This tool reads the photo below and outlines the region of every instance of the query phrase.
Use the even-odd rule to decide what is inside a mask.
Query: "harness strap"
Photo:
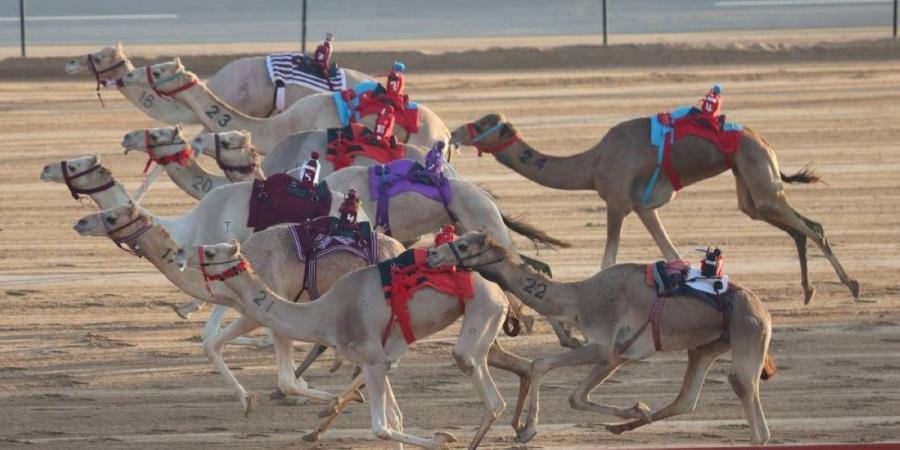
[[[200,269],[204,279],[204,286],[209,295],[212,297],[214,296],[208,281],[223,281],[238,275],[243,272],[247,271],[249,265],[245,259],[241,258],[236,265],[219,274],[209,274],[206,269],[206,267],[211,265],[226,264],[234,261],[227,261],[219,263],[205,263],[205,256],[201,245],[197,250]]]
[[[154,81],[151,66],[147,65],[146,68],[146,76],[148,83],[154,92],[161,97],[171,97],[198,84],[198,79],[194,78],[189,82],[184,85],[168,91],[164,91],[157,88],[158,85],[172,80],[182,73],[180,71],[165,79]]]
[[[91,71],[95,77],[96,83],[96,87],[95,91],[101,105],[105,110],[105,104],[102,98],[100,91],[101,85],[104,84],[101,80],[100,75],[108,72],[123,66],[126,62],[124,59],[109,67],[105,69],[98,71],[94,62],[91,54],[88,54],[87,57],[88,64]]]
[[[134,241],[152,228],[152,223],[143,219],[145,218],[139,215],[138,217],[120,226],[113,229],[107,229],[107,236],[116,244],[118,248],[131,254],[138,257],[142,257],[136,252],[136,245],[134,245]],[[124,229],[125,229],[142,220],[144,221],[143,226],[131,233],[123,237],[114,237],[113,235]],[[131,248],[123,248],[123,244],[129,247]],[[103,222],[105,227],[107,222]]]
[[[115,183],[114,179],[100,186],[94,188],[84,189],[79,188],[72,185],[72,180],[81,177],[97,170],[101,167],[99,164],[76,174],[70,175],[67,168],[66,161],[61,161],[61,171],[63,175],[64,181],[72,196],[75,200],[80,200],[79,194],[89,195],[106,190],[113,186]]]
[[[478,134],[474,127],[474,123],[467,123],[466,128],[469,137],[473,140],[473,144],[478,151],[478,155],[480,158],[484,152],[496,155],[495,154],[520,141],[520,135],[516,133],[508,139],[493,146],[488,146],[478,143],[482,140],[505,124],[501,122],[482,133]]]

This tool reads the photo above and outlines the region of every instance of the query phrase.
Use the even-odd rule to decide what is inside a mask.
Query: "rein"
[[[139,216],[128,222],[116,228],[109,228],[106,221],[103,222],[107,235],[120,249],[140,258],[141,256],[138,252],[139,248],[135,243],[136,239],[151,229],[153,225],[151,221],[143,216]],[[116,237],[114,235],[138,222],[141,222],[141,226],[136,230],[122,237]]]
[[[495,154],[507,148],[515,143],[520,142],[520,137],[518,133],[513,134],[510,138],[495,145],[489,146],[478,143],[507,125],[506,123],[501,122],[484,131],[485,132],[478,133],[474,126],[474,123],[470,123],[466,124],[466,130],[472,140],[473,145],[478,151],[478,156],[481,157],[483,153]]]
[[[146,79],[152,90],[161,97],[171,97],[198,84],[198,79],[194,78],[186,84],[168,91],[159,90],[158,86],[167,83],[176,79],[185,73],[180,69],[170,76],[159,80],[154,80],[151,67],[150,65],[146,66]]]
[[[61,161],[60,165],[65,184],[69,190],[73,198],[77,200],[80,200],[79,194],[89,195],[106,190],[114,185],[116,181],[112,180],[102,185],[97,187],[86,189],[82,189],[72,185],[72,180],[73,180],[91,173],[99,169],[102,167],[98,164],[84,171],[70,175],[68,172],[66,161]]]
[[[246,175],[251,174],[257,167],[255,163],[241,166],[233,166],[225,164],[221,160],[221,146],[219,133],[214,133],[214,137],[215,159],[218,166],[222,171],[234,171]]]
[[[209,284],[210,281],[222,281],[236,276],[241,273],[246,272],[249,266],[246,260],[242,257],[237,259],[220,262],[208,263],[205,262],[205,256],[203,250],[204,246],[200,246],[197,250],[200,270],[204,278],[204,287],[211,297],[214,297]],[[238,263],[219,274],[209,274],[205,267],[227,264]]]
[[[87,59],[89,67],[92,73],[95,77],[96,83],[96,94],[100,103],[103,108],[105,108],[105,104],[102,98],[100,91],[101,85],[105,83],[101,79],[101,75],[105,73],[109,72],[125,65],[126,61],[124,59],[111,66],[107,68],[102,70],[98,70],[94,62],[91,54],[87,54]]]
[[[160,165],[164,166],[174,162],[178,163],[179,165],[186,166],[188,161],[193,157],[193,151],[189,145],[183,140],[173,142],[164,144],[152,144],[150,131],[145,129],[144,131],[145,149],[148,155],[148,160],[144,168],[142,173],[146,174],[150,167],[154,162]],[[159,156],[154,153],[155,148],[171,145],[177,145],[184,144],[182,150],[174,154],[163,156]]]

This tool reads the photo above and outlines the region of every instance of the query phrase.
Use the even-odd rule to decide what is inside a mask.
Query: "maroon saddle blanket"
[[[295,178],[283,173],[270,176],[267,180],[254,180],[250,202],[247,226],[253,228],[254,232],[260,231],[277,224],[286,223],[297,223],[323,216],[328,216],[331,210],[332,196],[326,183],[322,182],[315,186],[305,185]]]

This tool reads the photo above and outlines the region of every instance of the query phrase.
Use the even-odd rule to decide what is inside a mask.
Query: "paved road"
[[[25,0],[28,16],[28,42],[35,44],[103,44],[121,40],[130,44],[252,42],[300,40],[300,0],[157,0],[150,2],[142,0]],[[327,31],[333,31],[340,40],[379,39],[593,34],[601,31],[601,0],[327,0],[309,0],[310,38],[315,41]],[[638,33],[839,27],[890,26],[892,0],[609,0],[610,33]],[[18,46],[18,9],[16,0],[0,1],[0,46]]]

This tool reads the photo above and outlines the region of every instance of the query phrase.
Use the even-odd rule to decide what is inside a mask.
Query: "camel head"
[[[144,129],[137,129],[130,132],[125,135],[121,143],[126,153],[132,150],[136,150],[146,152],[148,148],[155,148],[174,144],[185,145],[184,132],[181,125],[172,126]]]
[[[84,173],[100,165],[100,157],[96,154],[82,156],[45,165],[40,176],[41,180],[46,182],[65,183],[65,177],[63,173],[63,164],[68,175]],[[111,174],[105,169],[97,170],[88,173],[84,176],[71,180],[74,185],[81,187],[91,186],[99,184],[106,178],[111,179]]]
[[[176,57],[173,61],[135,68],[122,78],[122,86],[132,86],[149,87],[155,90],[159,94],[164,96],[167,92],[176,91],[180,88],[197,82],[197,76],[191,72],[186,71],[179,58]]]
[[[73,58],[66,64],[65,69],[66,73],[70,75],[75,75],[83,73],[94,73],[100,75],[111,70],[127,60],[127,58],[120,42],[115,46],[106,47],[97,52]]]
[[[182,248],[178,250],[175,254],[174,260],[181,270],[188,268],[200,269],[209,275],[216,275],[226,271],[238,264],[244,259],[240,252],[240,243],[234,239],[229,242],[210,245],[204,245],[186,249]]]
[[[86,216],[78,220],[73,228],[77,232],[83,236],[93,236],[97,237],[110,236],[110,231],[127,225],[131,222],[135,222],[140,217],[140,213],[133,203],[126,203],[128,204],[118,206],[97,212]],[[129,230],[123,229],[119,231],[126,234]]]
[[[215,159],[218,165],[232,181],[243,180],[253,178],[256,170],[260,163],[260,157],[252,142],[250,132],[236,130],[214,133],[203,133],[193,139],[192,146],[196,152],[200,152]]]
[[[491,147],[500,145],[505,141],[517,135],[517,131],[506,119],[502,114],[493,113],[484,116],[477,120],[461,126],[455,129],[451,134],[451,144],[458,145],[482,147]]]
[[[496,263],[509,258],[509,253],[502,245],[492,238],[489,232],[473,231],[465,234],[452,241],[436,246],[428,250],[427,263],[430,267],[438,267],[452,265],[467,268],[476,268]]]

